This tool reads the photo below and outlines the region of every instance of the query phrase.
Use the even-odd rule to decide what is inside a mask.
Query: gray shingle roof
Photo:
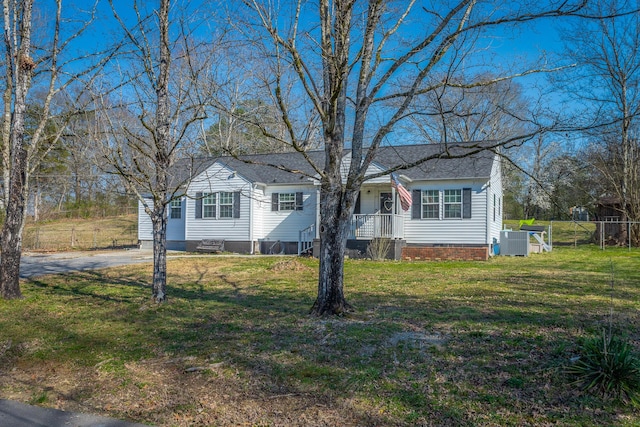
[[[399,170],[398,173],[405,175],[413,180],[422,180],[490,178],[494,155],[490,150],[464,157],[446,159],[447,155],[462,156],[478,148],[476,144],[462,145],[422,144],[418,145],[384,146],[379,148],[374,161],[384,169],[393,168],[403,165],[409,165],[425,158],[432,158],[423,163]],[[227,166],[249,181],[270,184],[299,184],[316,175],[315,171],[300,152],[262,154],[243,156],[238,159],[231,157],[200,159],[192,169],[200,172],[216,161]],[[306,154],[321,169],[324,165],[325,151],[313,151]],[[345,150],[345,156],[350,151]]]
[[[424,144],[422,145],[390,146],[381,147],[376,154],[375,161],[385,168],[392,168],[403,165],[411,164],[426,158],[432,158],[423,163],[408,168],[397,172],[415,180],[425,180],[490,178],[495,153],[488,151],[482,151],[475,154],[467,155],[480,147],[476,144],[455,145],[433,144]],[[455,156],[453,158],[447,156]]]
[[[204,171],[215,162],[216,158],[206,157],[200,158],[185,158],[177,159],[171,167],[170,180],[170,187],[177,188],[184,186],[184,184],[188,182],[190,178],[196,176]]]
[[[238,159],[231,157],[222,157],[218,159],[218,162],[237,172],[240,175],[251,182],[259,182],[267,184],[294,184],[302,182],[308,182],[308,178],[315,176],[316,172],[311,165],[305,158],[303,154],[298,152],[261,154],[242,156]],[[306,153],[312,162],[320,167],[324,166],[324,152],[320,151],[315,151]]]

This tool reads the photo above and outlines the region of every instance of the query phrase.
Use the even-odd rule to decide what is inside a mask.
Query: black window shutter
[[[359,192],[357,197],[356,200],[354,210],[354,214],[360,214],[361,212],[361,193]]]
[[[234,192],[233,199],[233,218],[240,218],[240,192],[238,191]]]
[[[197,219],[201,219],[202,217],[202,201],[203,193],[201,192],[197,192],[196,194],[195,207],[195,218]]]
[[[296,192],[296,203],[295,210],[298,211],[302,211],[303,209],[303,192]]]
[[[420,219],[421,217],[421,210],[422,194],[421,190],[413,190],[412,193],[412,219]]]
[[[464,188],[463,191],[463,218],[471,218],[471,189],[469,188]]]
[[[279,209],[279,193],[272,193],[272,199],[271,210],[274,211],[278,211]]]

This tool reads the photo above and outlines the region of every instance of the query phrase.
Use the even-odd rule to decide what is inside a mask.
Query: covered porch
[[[390,183],[387,176],[384,184],[379,182],[363,185],[357,200],[353,215],[350,221],[349,240],[362,242],[356,246],[364,245],[373,239],[386,238],[400,241],[404,239],[404,223],[405,219],[397,191]],[[299,232],[299,254],[310,252],[313,245],[313,240],[319,239],[318,227],[314,224]],[[320,223],[318,217],[315,224]],[[318,215],[320,210],[318,205]]]
[[[386,178],[386,183],[376,183],[363,185],[357,200],[353,215],[351,219],[350,239],[367,240],[378,238],[404,239],[404,217],[403,212],[397,191]]]
[[[377,238],[381,238],[400,239],[404,238],[404,219],[402,215],[396,214],[391,214],[372,213],[368,214],[356,214],[352,215],[349,238],[359,240],[371,240]]]

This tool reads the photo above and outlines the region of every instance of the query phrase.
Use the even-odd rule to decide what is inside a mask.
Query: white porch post
[[[396,190],[394,186],[391,186],[392,194],[392,215],[398,214],[397,213],[397,205]]]
[[[255,252],[254,233],[254,204],[255,196],[254,198],[255,193],[256,185],[254,184],[249,187],[249,198],[248,196],[249,204],[249,229],[250,253],[252,256]]]
[[[315,238],[318,239],[320,238],[319,234],[320,214],[320,186],[316,184],[316,209]]]

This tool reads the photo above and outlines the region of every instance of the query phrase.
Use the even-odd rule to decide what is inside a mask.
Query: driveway
[[[13,427],[149,427],[143,424],[133,423],[94,415],[62,411],[49,408],[45,408],[23,404],[18,402],[0,399],[0,426]]]
[[[20,273],[20,278],[30,278],[50,274],[54,274],[65,273],[75,271],[92,270],[110,267],[140,263],[153,262],[153,254],[151,250],[146,250],[135,249],[131,250],[87,252],[70,252],[46,254],[34,253],[23,253],[21,260]]]

